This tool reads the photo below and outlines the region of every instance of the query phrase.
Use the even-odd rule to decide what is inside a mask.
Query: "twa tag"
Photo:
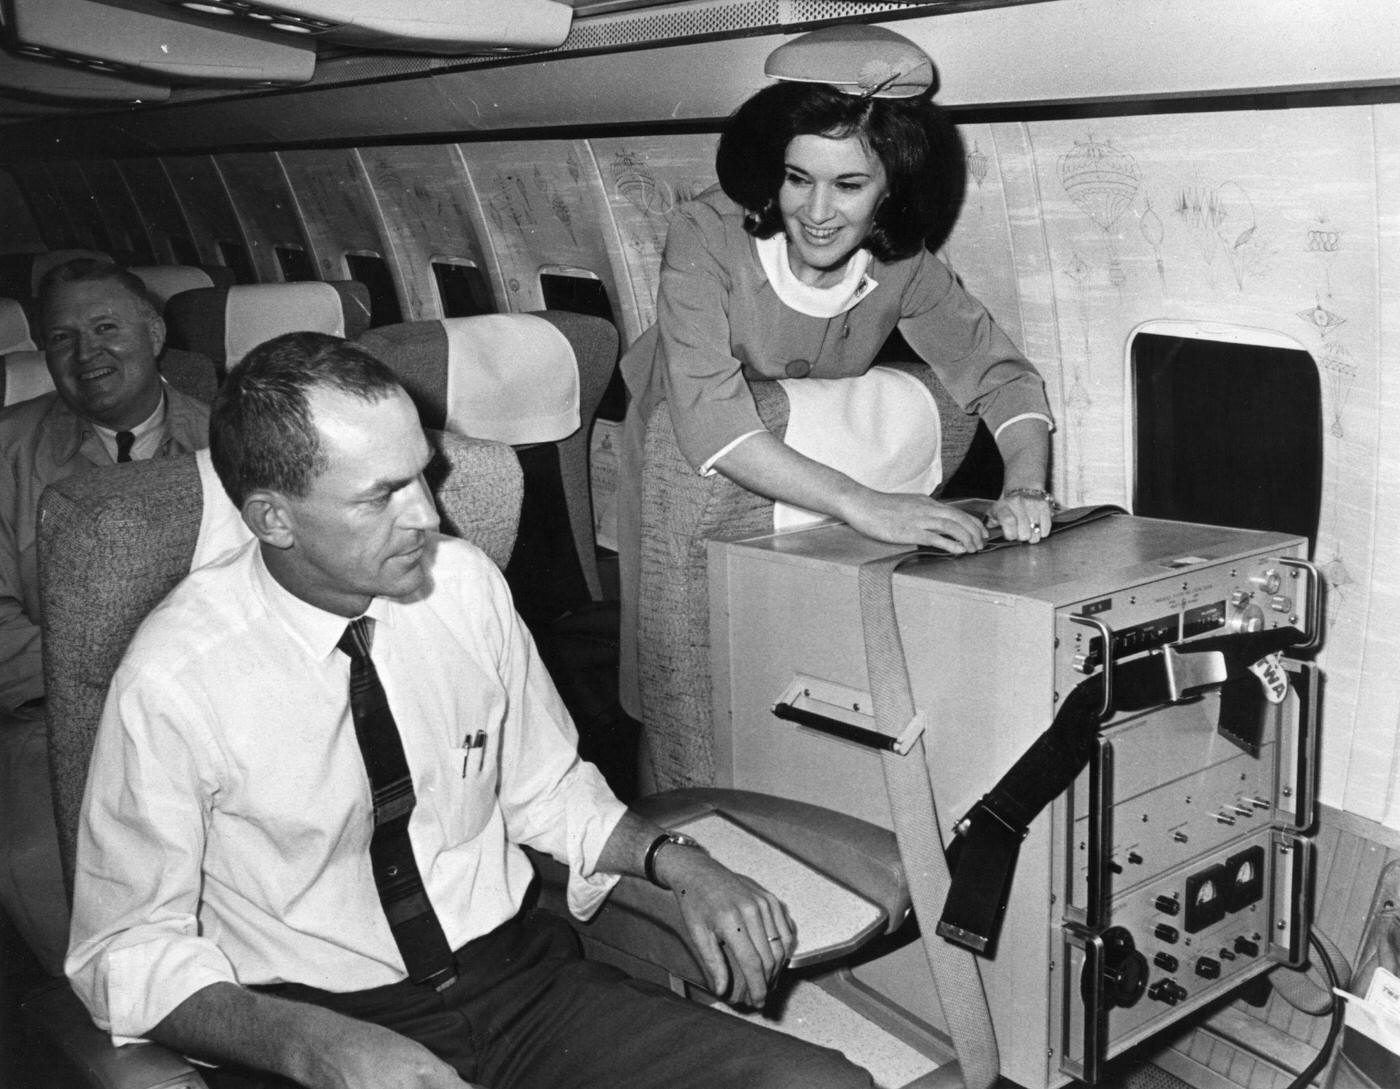
[[[1287,674],[1281,664],[1279,655],[1274,653],[1254,663],[1249,669],[1260,679],[1266,697],[1271,703],[1282,704],[1289,690],[1289,682]]]

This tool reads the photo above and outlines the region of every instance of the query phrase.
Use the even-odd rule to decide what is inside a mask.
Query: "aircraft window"
[[[603,283],[592,274],[552,272],[540,272],[540,283],[546,309],[556,309],[602,317],[613,322],[614,316]]]
[[[246,248],[242,243],[219,239],[217,245],[223,264],[233,272],[237,284],[255,284],[258,280]]]
[[[546,308],[601,317],[616,324],[604,285],[596,276],[583,270],[575,271],[540,272],[540,285]],[[627,399],[626,389],[619,370],[615,371],[600,402],[596,419],[619,421],[625,418]]]
[[[1315,544],[1320,512],[1322,481],[1322,409],[1319,368],[1311,355],[1289,339],[1265,332],[1255,337],[1250,330],[1215,330],[1202,336],[1162,332],[1139,332],[1130,343],[1134,416],[1134,514],[1306,535]]]
[[[298,245],[282,244],[273,246],[285,282],[313,281],[319,279],[316,270],[302,246]]]
[[[370,324],[374,327],[402,322],[402,313],[387,264],[380,255],[371,253],[345,253],[345,261],[350,277],[366,285],[371,297],[371,311]]]
[[[179,236],[170,236],[168,240],[175,264],[196,266],[202,264],[198,252],[191,239]]]
[[[494,313],[494,307],[489,288],[479,268],[472,264],[458,261],[435,260],[431,263],[437,286],[438,294],[444,317],[466,317]]]

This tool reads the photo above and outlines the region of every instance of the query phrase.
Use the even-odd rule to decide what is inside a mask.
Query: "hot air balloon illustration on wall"
[[[1134,157],[1114,147],[1112,141],[1101,141],[1090,135],[1086,141],[1076,141],[1073,149],[1063,155],[1059,162],[1060,179],[1067,196],[1096,224],[1106,237],[1109,253],[1109,280],[1118,288],[1127,280],[1114,243],[1117,224],[1136,196],[1140,185],[1140,172]]]

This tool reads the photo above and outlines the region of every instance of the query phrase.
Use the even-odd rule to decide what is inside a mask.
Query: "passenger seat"
[[[184,265],[154,265],[150,266],[132,266],[127,270],[141,279],[152,299],[162,311],[171,297],[184,291],[215,286],[215,282],[207,271],[196,266]]]
[[[595,552],[589,467],[589,437],[597,409],[616,367],[620,341],[615,327],[604,318],[549,310],[520,314],[491,315],[400,323],[370,329],[357,342],[393,369],[417,404],[424,426],[512,444],[526,477],[518,540],[506,573],[515,601],[580,731],[580,752],[599,767],[619,797],[630,801],[637,793],[635,749],[640,726],[622,712],[616,698],[618,603],[604,600]],[[565,378],[576,382],[577,410],[561,408]]]
[[[202,353],[213,360],[221,378],[238,365],[252,348],[280,334],[296,331],[316,331],[354,339],[369,328],[370,300],[368,289],[357,281],[307,282],[201,287],[171,296],[164,311],[169,343],[176,348]]]
[[[29,319],[22,304],[17,299],[7,298],[0,298],[0,355],[18,351],[32,351],[38,347],[32,338]]]

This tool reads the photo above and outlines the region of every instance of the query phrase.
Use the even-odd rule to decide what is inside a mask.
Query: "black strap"
[[[422,882],[409,835],[409,822],[416,799],[399,732],[370,655],[373,620],[367,616],[351,621],[337,647],[351,659],[350,700],[355,731],[371,787],[375,822],[369,847],[374,878],[388,923],[412,981],[443,989],[455,981],[455,961]]]
[[[1118,711],[1134,711],[1188,700],[1213,687],[1222,689],[1222,724],[1230,713],[1237,732],[1221,732],[1246,748],[1248,739],[1237,735],[1254,723],[1253,751],[1257,753],[1262,721],[1262,686],[1248,671],[1258,660],[1305,641],[1307,634],[1291,627],[1216,636],[1155,650],[1124,662],[1111,663],[1113,707],[1103,708],[1103,672],[1097,673],[1077,686],[1065,700],[1051,724],[956,827],[956,837],[948,850],[952,881],[937,931],[947,939],[988,955],[994,951],[1021,842],[1035,817],[1070,785],[1090,760],[1101,721]]]

